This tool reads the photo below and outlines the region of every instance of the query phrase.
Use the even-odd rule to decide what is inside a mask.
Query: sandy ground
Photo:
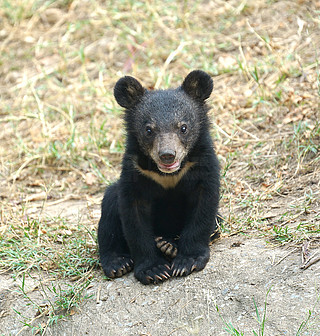
[[[307,319],[310,309],[312,313],[307,329],[298,335],[319,336],[320,320],[319,316],[320,305],[316,305],[319,293],[320,264],[315,264],[304,270],[300,269],[301,257],[299,250],[292,247],[288,249],[268,247],[263,239],[255,238],[237,237],[219,239],[211,248],[211,258],[205,270],[184,278],[174,278],[160,285],[144,286],[135,279],[132,273],[122,278],[111,281],[104,280],[101,273],[97,270],[97,276],[87,294],[91,295],[72,316],[47,329],[45,335],[153,335],[231,335],[225,330],[227,322],[245,335],[253,335],[253,330],[260,336],[254,301],[262,318],[267,292],[266,319],[264,335],[277,336],[296,335],[300,326]],[[21,318],[13,310],[21,311],[26,316],[35,315],[31,303],[16,292],[18,282],[13,282],[10,275],[2,274],[0,278],[0,332],[4,335],[32,335],[31,328],[22,330]],[[39,300],[39,290],[30,290],[29,294],[32,299]],[[30,279],[26,279],[26,287],[31,289],[34,284]]]

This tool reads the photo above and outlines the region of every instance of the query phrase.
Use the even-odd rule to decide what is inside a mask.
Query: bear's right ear
[[[187,76],[184,80],[182,84],[182,88],[187,94],[193,98],[202,102],[207,99],[210,95],[213,89],[213,81],[211,77],[206,73],[203,71],[199,70],[195,70],[190,73]]]
[[[115,98],[119,105],[125,108],[130,108],[137,104],[140,99],[143,95],[145,91],[145,90],[139,82],[134,78],[130,76],[126,76],[119,79],[114,88],[114,94]]]

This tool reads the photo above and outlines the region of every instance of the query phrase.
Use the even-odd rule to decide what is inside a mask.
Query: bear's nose
[[[162,163],[168,165],[173,163],[174,161],[176,156],[176,152],[172,150],[168,149],[167,150],[161,151],[159,151],[159,157]]]

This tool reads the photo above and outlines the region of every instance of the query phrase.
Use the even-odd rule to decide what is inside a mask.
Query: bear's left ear
[[[213,89],[213,81],[211,77],[206,73],[200,70],[195,70],[188,74],[186,78],[184,80],[181,87],[188,95],[197,100],[199,100],[203,102],[209,97]]]
[[[114,88],[114,94],[115,98],[119,105],[125,108],[130,108],[137,104],[140,99],[143,95],[145,91],[145,90],[142,86],[139,81],[138,81],[134,78],[130,76],[126,76],[119,79]]]

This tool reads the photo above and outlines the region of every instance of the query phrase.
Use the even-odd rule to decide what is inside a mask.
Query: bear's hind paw
[[[157,248],[166,256],[172,259],[174,259],[176,256],[178,251],[177,246],[177,244],[170,240],[162,237],[156,237],[155,240]]]

